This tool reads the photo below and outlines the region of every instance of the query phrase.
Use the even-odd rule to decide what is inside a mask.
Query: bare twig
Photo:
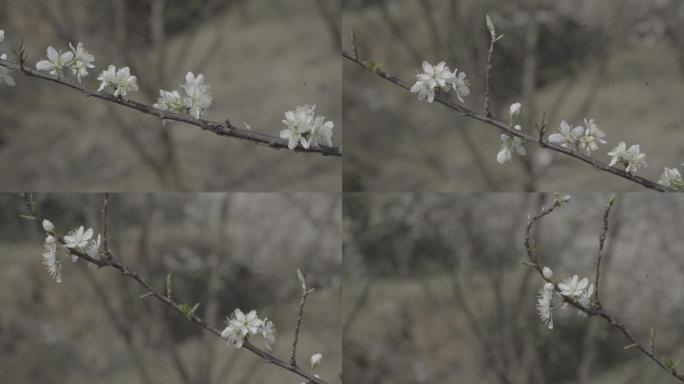
[[[303,317],[305,303],[307,296],[313,292],[313,289],[307,289],[306,282],[304,276],[299,269],[297,273],[301,284],[302,292],[299,305],[297,321],[290,360],[289,361],[291,366],[297,367],[296,358],[296,352],[298,341],[299,334]]]
[[[103,248],[105,257],[109,258],[111,255],[109,251],[108,242],[108,206],[109,194],[107,191],[104,195],[103,203],[102,216],[103,238]]]
[[[89,97],[96,98],[123,106],[131,109],[166,120],[172,120],[196,126],[220,136],[230,137],[243,141],[261,145],[276,149],[286,149],[288,144],[285,140],[272,136],[237,127],[225,122],[215,122],[202,119],[196,119],[192,116],[164,111],[162,111],[142,103],[114,96],[108,93],[95,91],[68,79],[41,73],[26,66],[0,59],[0,66],[17,71],[21,71],[24,75],[60,84],[78,91]],[[295,152],[316,153],[326,156],[342,156],[341,150],[337,147],[320,146],[319,148],[312,148],[306,149],[299,147],[295,148]]]
[[[643,177],[631,174],[619,168],[611,167],[607,163],[600,161],[568,148],[549,142],[531,134],[517,130],[511,127],[506,123],[493,117],[489,117],[478,113],[461,104],[455,102],[441,94],[436,94],[435,101],[461,114],[462,116],[476,120],[497,128],[509,135],[517,137],[530,142],[538,142],[541,147],[554,151],[573,158],[589,165],[595,169],[615,175],[640,185],[646,188],[662,192],[676,192],[674,190]],[[344,58],[359,65],[374,74],[410,92],[410,85],[404,81],[378,68],[369,69],[365,61],[358,58],[354,58],[353,54],[343,49],[342,54]]]
[[[600,308],[601,304],[599,294],[600,271],[602,258],[604,254],[604,246],[607,234],[609,227],[609,223],[608,221],[611,210],[614,205],[616,199],[616,195],[612,195],[604,211],[603,218],[603,227],[601,232],[599,236],[599,247],[595,271],[595,283],[594,281],[595,291],[594,295],[595,301],[595,305]]]
[[[495,27],[493,22],[489,15],[486,15],[486,24],[490,34],[490,42],[487,59],[486,78],[485,105],[485,116],[492,118],[491,105],[490,95],[491,89],[491,74],[493,70],[493,56],[494,52],[495,44],[503,35],[497,37]]]
[[[163,294],[158,292],[140,275],[134,270],[119,261],[113,256],[109,259],[102,259],[94,258],[85,253],[73,248],[66,248],[63,236],[59,236],[56,240],[67,250],[69,254],[101,268],[110,267],[117,270],[123,275],[135,281],[144,288],[146,297],[153,297],[179,313],[195,324],[203,328],[207,331],[223,339],[221,335],[221,331],[213,327],[204,320],[195,314],[188,316],[181,308],[180,304]],[[318,384],[328,384],[326,381],[310,373],[303,370],[295,364],[289,363],[254,345],[247,340],[244,340],[243,348],[251,352],[259,357],[265,362],[289,371],[307,380],[308,382]],[[38,213],[35,202],[31,194],[23,194],[24,198],[25,204],[30,214],[37,218],[36,222],[39,228],[43,219]],[[313,290],[308,290],[307,296]],[[300,309],[300,317],[303,316]]]

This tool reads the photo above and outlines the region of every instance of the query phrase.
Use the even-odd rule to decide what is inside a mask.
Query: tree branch
[[[600,270],[602,258],[604,254],[604,246],[608,231],[609,227],[609,223],[608,221],[611,210],[614,205],[616,198],[614,194],[610,199],[604,211],[603,218],[603,227],[601,232],[599,236],[599,247],[595,271],[595,280],[594,284],[595,288],[595,303],[600,309],[601,305],[599,294]]]
[[[178,303],[165,295],[156,291],[134,270],[119,261],[113,255],[108,259],[99,259],[91,257],[85,253],[73,248],[67,248],[62,235],[55,239],[65,248],[70,255],[77,257],[100,268],[109,267],[118,270],[121,274],[134,280],[145,289],[144,297],[153,297],[187,318],[192,322],[224,340],[225,340],[221,335],[221,331],[213,327],[198,316],[194,314],[187,316]],[[316,384],[328,384],[327,382],[299,368],[296,364],[292,364],[280,359],[266,351],[259,348],[254,345],[247,340],[244,340],[243,348],[251,352],[261,358],[265,362],[289,371],[307,380],[308,382]],[[32,216],[37,218],[36,222],[42,231],[41,223],[44,218],[40,216],[30,194],[24,194],[24,200],[27,208]]]
[[[553,284],[555,292],[566,302],[588,316],[596,316],[604,319],[612,326],[617,329],[632,343],[625,348],[635,348],[679,381],[684,383],[684,376],[676,371],[673,367],[669,367],[655,355],[654,350],[645,346],[639,342],[628,327],[611,314],[606,311],[599,305],[594,305],[590,308],[585,307],[578,302],[573,298],[561,294],[560,287],[550,279],[544,276],[540,265],[536,256],[536,246],[530,242],[530,232],[537,221],[553,212],[557,208],[563,204],[557,198],[552,207],[543,210],[538,214],[528,220],[525,235],[525,248],[527,252],[529,265],[535,268],[544,281]],[[602,238],[607,231],[607,219],[614,202],[614,197],[612,197],[604,212],[604,230]],[[597,274],[597,284],[599,274]]]
[[[518,131],[502,121],[495,118],[480,114],[464,106],[455,102],[441,94],[436,94],[435,101],[459,113],[464,117],[476,120],[499,129],[508,135],[518,137],[529,142],[536,142],[542,147],[562,154],[573,158],[589,165],[595,169],[615,175],[640,185],[646,188],[662,192],[676,192],[674,190],[643,177],[631,174],[621,169],[610,166],[604,162],[600,161],[568,148],[564,148],[559,145],[551,143],[541,138],[522,131]],[[368,70],[378,76],[410,92],[410,85],[404,81],[392,75],[377,68],[369,68],[365,61],[357,57],[343,49],[342,54],[344,58]]]
[[[38,72],[26,66],[23,62],[19,64],[4,60],[0,60],[0,66],[20,72],[27,76],[56,83],[73,89],[82,93],[88,97],[92,97],[120,105],[146,114],[155,116],[165,120],[172,120],[196,126],[220,136],[231,137],[243,141],[261,145],[276,149],[287,149],[287,142],[280,138],[236,127],[230,123],[229,119],[222,123],[215,122],[202,119],[196,119],[192,116],[159,110],[150,106],[132,100],[116,97],[111,94],[94,90],[65,78],[61,78]],[[318,153],[325,156],[342,156],[341,150],[337,147],[320,146],[320,148],[312,148],[306,149],[298,147],[293,151],[309,153]]]

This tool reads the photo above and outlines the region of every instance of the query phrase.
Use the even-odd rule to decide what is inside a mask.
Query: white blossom
[[[522,104],[518,102],[517,102],[510,105],[509,110],[511,118],[517,115],[521,112]]]
[[[550,279],[553,277],[553,273],[551,269],[549,267],[545,266],[546,267],[543,267],[542,273],[545,279]]]
[[[589,285],[589,282],[587,278],[579,279],[577,275],[575,275],[570,278],[566,279],[562,282],[558,284],[561,295],[566,296],[572,298],[578,298],[582,296]]]
[[[309,148],[309,143],[304,134],[311,132],[313,125],[315,122],[315,105],[298,105],[294,111],[287,111],[285,114],[285,119],[282,121],[288,128],[280,132],[280,137],[284,139],[288,140],[288,148],[292,150],[295,149],[300,142],[303,148]]]
[[[640,152],[640,146],[637,144],[633,145],[627,149],[625,142],[620,142],[618,146],[613,149],[613,150],[607,154],[612,157],[612,159],[609,165],[613,166],[618,163],[625,167],[625,171],[633,174],[637,172],[640,167],[646,167],[645,154]]]
[[[543,287],[539,291],[536,308],[539,316],[542,321],[547,325],[549,329],[553,329],[552,303],[554,288],[553,284],[549,283],[545,283]]]
[[[183,103],[188,109],[190,114],[197,119],[199,119],[202,113],[212,105],[212,98],[209,91],[209,85],[204,84],[204,76],[200,74],[196,76],[191,72],[186,73],[186,82],[182,87],[185,91],[186,95],[183,99]]]
[[[466,77],[465,71],[458,73],[458,71],[454,69],[453,75],[452,86],[455,92],[457,97],[460,102],[464,102],[463,97],[470,95],[469,81]]]
[[[310,359],[310,361],[312,369],[314,369],[320,365],[322,358],[323,357],[321,353],[317,353],[313,355],[312,355]]]
[[[684,190],[684,182],[678,169],[674,168],[669,168],[665,167],[663,172],[658,182],[659,184],[673,189],[680,190]]]
[[[318,148],[322,145],[328,146],[328,147],[332,146],[332,139],[334,124],[332,121],[325,121],[325,116],[319,116],[315,118],[310,131],[309,139],[307,143],[307,147]]]
[[[592,282],[587,288],[588,289],[584,290],[581,296],[579,296],[577,300],[579,304],[588,309],[590,308],[591,300],[592,297],[594,292],[594,286]],[[578,314],[586,317],[587,315],[586,313],[578,309]]]
[[[0,67],[0,84],[4,83],[9,86],[15,86],[16,84],[12,76],[10,75],[13,71],[8,68],[4,67]],[[0,43],[4,42],[5,35],[4,30],[0,30]],[[0,60],[7,60],[7,55],[3,52],[0,56]]]
[[[78,82],[81,83],[82,78],[88,75],[88,69],[96,67],[92,64],[95,60],[94,56],[84,49],[83,43],[79,42],[75,48],[72,43],[69,43],[70,48],[74,56],[72,61],[69,66],[72,72],[77,78]]]
[[[157,102],[153,106],[154,108],[159,109],[163,111],[168,111],[178,113],[183,113],[187,112],[187,110],[180,95],[178,91],[175,90],[170,92],[164,90],[160,90],[160,96]]]
[[[11,70],[5,67],[0,67],[0,84],[4,83],[8,85],[9,86],[15,86],[16,82],[15,84],[14,78],[9,75],[13,72]],[[3,60],[7,60],[7,55],[3,53],[4,54],[0,54],[0,59]]]
[[[101,91],[106,88],[114,90],[114,96],[118,97],[121,96],[126,96],[128,92],[134,91],[138,91],[137,77],[131,75],[129,67],[120,68],[117,72],[115,65],[109,65],[108,69],[104,71],[99,75],[98,80],[102,82],[97,91]]]
[[[43,228],[45,232],[54,232],[55,227],[54,226],[52,222],[46,219],[45,218],[42,222],[42,228]]]
[[[497,155],[497,161],[499,164],[503,164],[511,160],[512,160],[512,155],[514,151],[522,156],[526,155],[526,151],[523,145],[524,143],[522,139],[516,136],[506,135],[508,134],[503,134],[500,136],[501,144],[501,148]],[[521,131],[521,126],[517,125],[514,128]]]
[[[89,227],[86,231],[83,226],[81,226],[75,230],[71,231],[63,237],[63,239],[67,248],[71,248],[83,250],[88,246],[91,239],[93,235],[93,230]]]
[[[427,100],[430,104],[434,101],[436,89],[441,89],[447,93],[452,86],[457,92],[457,97],[462,100],[461,95],[469,93],[466,82],[464,73],[461,73],[462,77],[457,86],[455,79],[456,72],[452,73],[443,61],[434,66],[425,60],[422,64],[422,74],[420,71],[416,76],[417,81],[410,90],[411,93],[417,93],[419,100]],[[464,89],[461,89],[462,94],[459,94],[458,88],[465,87]]]
[[[44,245],[44,249],[42,253],[43,263],[46,267],[51,277],[54,278],[57,283],[61,283],[61,265],[56,257],[57,241],[52,235],[48,235],[45,240]]]
[[[54,76],[61,75],[66,67],[70,64],[74,57],[74,53],[70,51],[62,52],[58,51],[50,45],[47,50],[47,60],[43,60],[39,61],[36,65],[36,69],[40,71],[45,71]]]
[[[560,124],[560,133],[555,133],[549,136],[549,140],[551,143],[558,144],[562,147],[569,148],[575,150],[579,149],[580,140],[585,131],[584,127],[579,126],[574,128],[564,120]]]
[[[268,318],[264,318],[262,322],[261,330],[260,331],[261,335],[264,340],[265,346],[270,350],[272,345],[276,342],[276,330],[272,322]]]
[[[589,156],[592,151],[596,151],[599,149],[598,144],[606,144],[606,142],[603,138],[605,137],[605,133],[599,128],[594,119],[585,119],[584,121],[585,127],[584,134],[579,140],[579,147]]]
[[[221,336],[225,339],[230,343],[234,345],[238,348],[241,348],[244,342],[245,334],[243,334],[241,328],[233,325],[234,324],[230,324],[222,331]]]
[[[97,239],[98,240],[90,240],[85,248],[85,250],[86,254],[92,258],[97,258],[99,251],[99,250],[101,243],[101,235],[98,234]]]
[[[234,310],[233,315],[229,321],[229,323],[233,325],[241,331],[244,335],[253,334],[257,334],[262,324],[262,320],[259,319],[255,310],[253,310],[245,314],[238,308]]]

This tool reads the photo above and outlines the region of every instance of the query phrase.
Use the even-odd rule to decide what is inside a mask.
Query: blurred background
[[[167,195],[115,194],[109,198],[109,247],[122,261],[142,275],[152,285],[163,292],[167,271],[173,271],[174,296],[179,303],[201,303],[196,313],[215,327],[223,330],[225,317],[238,307],[245,311],[254,309],[274,322],[278,335],[273,354],[289,359],[301,290],[295,269],[300,268],[315,291],[307,300],[298,349],[299,364],[308,367],[311,354],[323,353],[323,362],[316,372],[331,383],[338,383],[341,370],[340,320],[341,274],[341,198],[331,194],[227,194]],[[35,222],[18,218],[26,213],[21,195],[0,195],[0,260],[3,266],[0,276],[0,367],[0,382],[7,383],[225,383],[301,383],[301,378],[262,361],[249,352],[235,348],[186,320],[183,316],[153,299],[139,299],[143,288],[114,270],[89,268],[82,262],[63,261],[62,284],[56,284],[41,264],[42,234]],[[36,195],[39,210],[63,232],[80,225],[92,226],[97,234],[101,231],[102,195]],[[254,339],[255,345],[262,346],[262,339]]]
[[[227,117],[241,128],[244,121],[255,131],[276,136],[284,126],[281,122],[284,113],[299,104],[318,104],[317,112],[335,123],[333,142],[339,146],[341,135],[341,90],[339,46],[340,0],[143,0],[63,0],[0,0],[0,29],[6,30],[6,41],[2,48],[15,61],[13,52],[23,37],[31,66],[45,56],[48,44],[65,51],[69,42],[82,42],[95,57],[95,67],[83,83],[92,88],[98,88],[97,75],[110,64],[129,67],[139,80],[140,90],[129,97],[151,105],[157,100],[159,89],[179,89],[188,71],[205,74],[215,101],[206,115],[207,120],[222,121]],[[158,118],[92,99],[64,87],[16,75],[17,87],[0,87],[0,164],[4,191],[267,191],[339,191],[341,187],[341,159],[279,151],[214,135],[192,126],[169,122],[164,127]]]
[[[343,15],[343,46],[351,50],[349,31],[355,30],[361,57],[382,64],[382,69],[412,84],[422,61],[427,60],[433,64],[443,60],[453,69],[466,72],[472,84],[466,105],[478,111],[484,110],[485,73],[489,36],[485,24],[485,14],[490,14],[502,39],[496,45],[492,83],[493,114],[504,120],[508,120],[508,106],[515,101],[523,104],[521,122],[526,130],[536,134],[535,122],[545,113],[552,131],[557,131],[561,119],[580,125],[585,117],[593,117],[606,133],[608,142],[593,156],[603,161],[611,160],[606,154],[621,141],[639,145],[647,155],[648,168],[640,171],[640,175],[657,180],[665,166],[677,167],[684,157],[684,140],[680,130],[684,120],[679,103],[684,95],[682,79],[684,68],[684,3],[677,0],[568,0],[345,0]],[[641,186],[598,172],[574,160],[528,145],[529,155],[502,166],[495,162],[500,146],[500,131],[465,118],[441,105],[431,105],[352,63],[345,60],[343,99],[345,124],[351,128],[345,138],[344,190],[353,191],[552,191],[559,190],[594,191],[598,181],[604,190],[641,190]]]
[[[345,380],[354,383],[500,383],[504,384],[589,383],[613,384],[678,382],[634,349],[624,349],[630,342],[602,319],[579,317],[574,310],[556,311],[554,317],[555,329],[551,331],[538,319],[535,308],[537,294],[542,285],[539,275],[521,263],[526,258],[522,240],[528,215],[553,202],[553,196],[530,194],[445,195],[435,194],[345,195],[344,206],[344,261],[343,324]],[[619,195],[611,217],[602,271],[601,288],[603,307],[632,329],[637,339],[647,344],[651,327],[656,328],[656,356],[679,360],[684,356],[683,341],[684,262],[681,256],[684,246],[680,231],[684,218],[684,197],[644,194]],[[535,235],[540,262],[552,268],[558,280],[574,275],[593,276],[604,207],[609,194],[574,194],[570,203],[541,221]]]

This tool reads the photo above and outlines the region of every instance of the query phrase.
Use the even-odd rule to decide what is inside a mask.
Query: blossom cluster
[[[105,89],[113,90],[113,94],[117,97],[121,96],[121,97],[125,96],[132,91],[138,91],[137,77],[130,74],[130,67],[124,67],[117,70],[114,65],[109,65],[107,70],[103,71],[97,78],[101,83],[98,92],[99,92]]]
[[[618,163],[624,167],[625,171],[632,174],[637,172],[640,167],[646,167],[645,154],[640,152],[640,146],[637,144],[633,145],[628,148],[625,142],[620,142],[608,155],[612,157],[612,159],[609,165],[613,166]]]
[[[59,51],[50,45],[47,49],[47,60],[42,60],[36,63],[36,69],[40,71],[44,71],[54,76],[63,76],[66,70],[70,70],[73,75],[76,76],[78,82],[81,83],[83,77],[87,77],[89,68],[94,68],[93,63],[95,59],[94,56],[84,49],[83,43],[79,42],[75,47],[72,43],[69,43],[70,50],[63,52]]]
[[[678,169],[674,168],[669,168],[665,167],[663,172],[658,182],[661,185],[680,191],[684,191],[684,182],[680,173]]]
[[[176,90],[170,91],[160,90],[160,97],[153,107],[160,110],[178,113],[186,113],[191,115],[197,119],[201,117],[202,113],[210,107],[213,101],[209,89],[209,85],[205,84],[205,80],[202,74],[196,76],[191,72],[186,73],[186,82],[182,87],[185,93],[183,96]]]
[[[422,71],[416,75],[417,82],[410,89],[410,93],[417,93],[420,101],[427,100],[429,104],[433,102],[437,91],[449,92],[452,88],[456,92],[456,96],[460,102],[464,102],[463,97],[470,95],[469,82],[465,72],[459,72],[456,68],[452,73],[444,61],[439,62],[435,67],[425,60],[422,64]]]
[[[538,294],[536,308],[540,319],[547,325],[549,329],[553,329],[553,310],[559,306],[561,310],[566,308],[569,300],[573,301],[585,308],[589,309],[591,305],[591,300],[594,293],[594,285],[586,278],[581,279],[576,275],[566,279],[554,286],[550,281],[553,276],[552,270],[548,267],[544,267],[542,273],[547,282],[543,285]],[[586,316],[583,311],[578,310],[578,314]]]
[[[233,314],[226,319],[227,327],[222,331],[221,335],[228,343],[232,344],[238,348],[241,348],[250,335],[259,335],[263,338],[265,346],[270,350],[276,339],[276,330],[272,322],[266,318],[260,320],[255,309],[245,314],[238,308],[234,310]]]
[[[316,105],[298,105],[294,111],[286,111],[285,118],[282,122],[288,127],[280,132],[280,137],[284,139],[288,140],[288,148],[293,150],[300,144],[304,149],[317,148],[321,145],[332,146],[332,138],[334,125],[332,121],[326,121],[324,116],[316,116],[315,111]]]
[[[0,67],[0,84],[4,83],[10,86],[14,86],[16,81],[10,76],[11,70],[4,67]],[[0,30],[0,44],[4,43],[5,34],[4,30]],[[0,53],[0,60],[7,60],[7,55],[4,53]]]
[[[586,118],[583,126],[573,126],[565,120],[561,121],[559,132],[549,135],[548,141],[576,152],[580,152],[588,156],[599,149],[599,144],[606,144],[605,135],[593,118]],[[627,173],[634,174],[641,168],[647,166],[644,153],[641,153],[639,144],[633,145],[628,148],[625,142],[621,142],[607,155],[612,157],[609,167],[619,164]],[[501,137],[501,148],[497,156],[497,160],[501,165],[511,160],[514,151],[521,155],[525,155],[524,141],[520,138],[504,133]],[[666,168],[660,181],[662,185],[677,189],[684,189],[684,182],[680,186],[681,177],[678,170]],[[521,125],[513,125],[513,119],[520,111],[522,107],[520,103],[515,103],[510,106],[510,126],[517,130],[521,130]]]
[[[526,150],[524,146],[524,141],[519,137],[506,134],[502,134],[500,137],[501,143],[501,148],[497,155],[497,161],[500,165],[512,160],[512,154],[515,152],[522,156],[526,155]],[[509,123],[515,130],[521,131],[522,127],[518,124],[513,126],[514,118],[521,113],[522,105],[519,103],[513,103],[509,109]]]
[[[598,144],[606,144],[605,138],[605,133],[599,128],[594,119],[584,119],[585,126],[578,126],[573,128],[570,124],[563,120],[560,124],[560,133],[555,133],[549,136],[548,141],[576,151],[583,151],[586,155],[590,156],[592,151],[598,151]]]
[[[87,254],[90,258],[98,258],[99,250],[101,243],[101,237],[98,233],[97,239],[93,238],[93,231],[91,228],[85,229],[82,225],[78,228],[71,231],[62,237],[63,246],[71,256],[72,262],[76,262],[79,257],[68,251],[73,250]],[[43,263],[47,269],[51,277],[55,279],[57,283],[62,283],[61,274],[62,266],[57,256],[58,235],[55,231],[55,225],[50,221],[46,219],[42,221],[42,227],[46,234],[42,255],[43,259]]]

